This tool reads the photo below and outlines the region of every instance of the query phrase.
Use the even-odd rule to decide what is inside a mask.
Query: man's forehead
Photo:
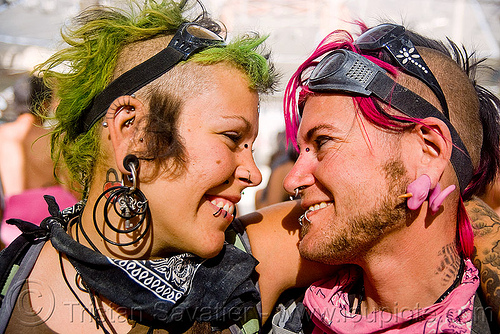
[[[343,95],[323,94],[321,95],[315,95],[308,98],[304,106],[303,112],[298,134],[299,140],[309,140],[317,132],[322,130],[330,132],[344,132],[351,127],[355,114],[355,107],[351,96]]]

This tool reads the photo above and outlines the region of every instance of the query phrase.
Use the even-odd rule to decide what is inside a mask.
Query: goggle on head
[[[308,59],[289,82],[285,94],[285,115],[288,133],[291,129],[294,122],[298,123],[306,96],[311,93],[332,93],[337,92],[362,97],[375,97],[401,112],[410,118],[421,119],[432,117],[438,118],[446,124],[450,131],[453,144],[452,154],[450,160],[455,170],[462,194],[470,181],[474,171],[471,159],[463,142],[455,129],[449,120],[448,107],[442,90],[433,74],[405,32],[405,28],[401,26],[392,24],[382,24],[363,33],[354,43],[354,47],[362,52],[379,50],[388,52],[395,61],[399,69],[425,83],[434,93],[440,102],[443,112],[441,112],[430,103],[423,98],[407,88],[400,85],[388,75],[387,71],[364,56],[355,52],[341,48],[322,52],[323,57],[319,62]],[[302,72],[314,65],[313,70],[305,81],[301,80]],[[295,90],[301,87],[298,104],[295,99]],[[292,109],[298,110],[299,115],[291,114],[297,112]],[[401,121],[400,117],[393,120]],[[385,114],[389,118],[393,117]]]

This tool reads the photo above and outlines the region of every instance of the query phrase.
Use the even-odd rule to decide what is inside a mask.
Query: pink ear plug
[[[429,176],[425,174],[423,174],[414,181],[409,184],[407,188],[407,193],[399,196],[399,198],[409,198],[407,201],[407,205],[409,209],[414,210],[418,209],[427,198],[429,194],[431,183]],[[442,192],[438,183],[437,185],[432,191],[429,197],[429,208],[434,215],[438,211],[446,197],[453,191],[456,189],[455,185],[451,185]]]
[[[409,209],[414,210],[418,209],[427,198],[430,188],[431,182],[430,177],[424,174],[419,177],[408,185],[407,189],[407,193],[411,193],[412,195],[407,201],[407,205]]]

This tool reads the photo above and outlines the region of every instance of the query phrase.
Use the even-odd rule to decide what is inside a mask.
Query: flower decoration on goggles
[[[307,82],[308,89],[314,92],[340,92],[368,97],[372,95],[408,116],[408,117],[422,119],[429,117],[435,117],[444,122],[450,131],[453,147],[450,160],[455,170],[462,194],[473,176],[473,167],[471,159],[467,150],[456,130],[448,119],[437,109],[427,101],[407,88],[400,85],[387,75],[385,70],[361,55],[348,50],[340,49],[329,53],[319,62],[312,72]],[[387,115],[385,115],[395,120],[404,121]]]
[[[420,55],[411,40],[406,34],[404,26],[389,23],[385,23],[372,28],[368,30],[358,37],[354,43],[362,52],[379,50],[383,49],[387,50],[392,57],[405,72],[417,78],[426,84],[434,93],[440,102],[444,114],[449,120],[449,112],[444,94],[440,86],[435,77],[428,67],[424,60]]]
[[[108,85],[102,92],[95,96],[92,102],[82,113],[82,124],[81,133],[85,133],[101,118],[105,115],[108,108],[115,99],[120,96],[132,94],[161,76],[170,70],[181,61],[187,60],[192,55],[210,47],[221,47],[226,45],[222,37],[207,29],[193,22],[181,25],[166,48],[147,60],[124,73]]]

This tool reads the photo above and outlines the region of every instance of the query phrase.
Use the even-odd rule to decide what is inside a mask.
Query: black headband
[[[91,104],[82,112],[81,127],[81,133],[85,133],[100,119],[105,115],[108,108],[115,99],[120,96],[132,94],[161,76],[170,70],[181,61],[186,60],[192,55],[208,47],[225,45],[223,38],[209,30],[195,23],[185,23],[179,28],[166,48],[147,60],[124,73],[108,85],[102,92],[95,96]]]

